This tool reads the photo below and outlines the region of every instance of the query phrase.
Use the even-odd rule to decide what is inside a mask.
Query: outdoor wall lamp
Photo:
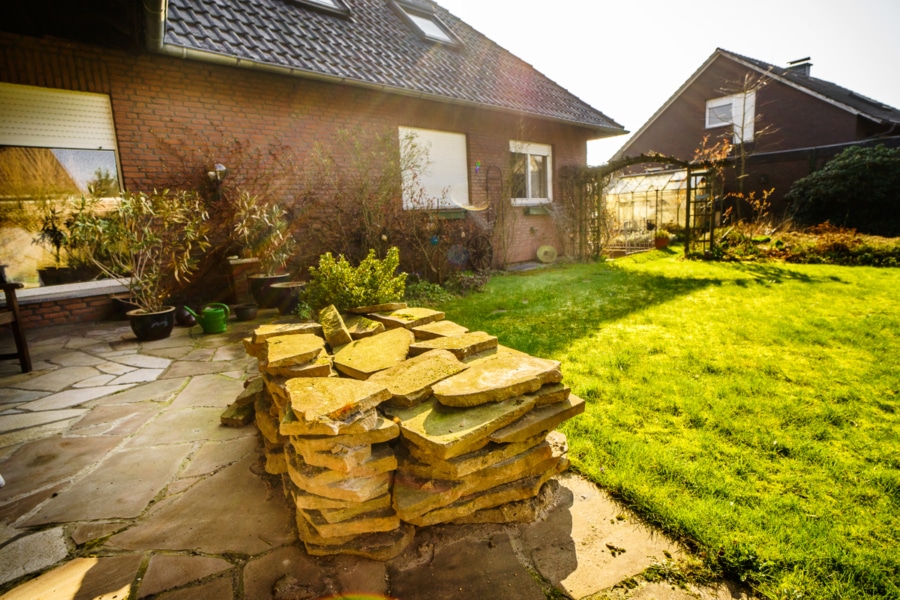
[[[221,163],[216,163],[211,171],[207,173],[210,180],[214,182],[219,183],[225,178],[228,169]]]

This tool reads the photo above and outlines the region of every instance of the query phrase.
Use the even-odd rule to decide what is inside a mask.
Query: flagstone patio
[[[15,361],[0,362],[0,471],[6,483],[0,497],[0,599],[77,598],[202,598],[236,600],[321,598],[354,592],[399,598],[546,598],[552,586],[572,598],[742,598],[727,588],[685,590],[631,579],[652,565],[678,559],[679,548],[630,517],[594,485],[568,472],[544,492],[545,518],[527,525],[448,525],[420,528],[411,547],[392,561],[381,562],[350,556],[311,558],[298,541],[292,514],[278,480],[263,472],[261,439],[255,426],[223,427],[218,418],[257,367],[256,359],[246,356],[240,341],[257,326],[277,320],[273,311],[261,311],[257,321],[231,324],[225,334],[203,335],[199,327],[177,328],[169,339],[137,343],[125,321],[28,331],[35,371],[22,375]]]

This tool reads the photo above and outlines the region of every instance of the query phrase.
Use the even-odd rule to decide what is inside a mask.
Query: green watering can
[[[221,333],[226,331],[227,327],[227,321],[230,311],[227,305],[220,303],[211,303],[204,306],[199,315],[185,305],[185,309],[196,318],[197,322],[201,325],[204,333]]]

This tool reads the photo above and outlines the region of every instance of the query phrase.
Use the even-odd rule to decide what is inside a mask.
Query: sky
[[[718,4],[693,0],[618,0],[436,0],[443,7],[633,133],[640,128],[718,47],[782,67],[794,60],[811,57],[812,76],[832,82],[886,104],[900,108],[900,0],[759,0]],[[602,164],[629,139],[626,135],[588,143],[588,164]]]

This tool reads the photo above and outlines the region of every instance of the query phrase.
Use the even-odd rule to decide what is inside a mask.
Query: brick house
[[[614,156],[613,160],[654,151],[689,161],[707,134],[712,142],[722,137],[730,138],[735,145],[734,156],[738,155],[737,146],[743,144],[747,151],[747,160],[744,193],[754,192],[759,196],[763,190],[772,188],[772,214],[781,216],[786,208],[782,199],[794,181],[808,174],[850,145],[873,144],[900,145],[900,110],[811,75],[811,64],[808,58],[780,67],[718,48]],[[733,169],[726,181],[726,192],[738,190]]]
[[[412,134],[429,149],[430,168],[423,178],[427,191],[442,192],[443,210],[482,207],[502,201],[522,212],[514,225],[505,262],[532,260],[539,245],[558,244],[556,227],[544,207],[559,193],[556,174],[564,166],[586,164],[586,141],[624,133],[622,126],[582,101],[433,2],[422,0],[251,0],[244,2],[169,0],[64,2],[57,0],[11,0],[0,9],[0,153],[18,148],[49,148],[82,188],[100,168],[124,190],[147,190],[171,185],[173,161],[161,147],[175,145],[197,173],[206,174],[209,157],[191,154],[194,145],[208,147],[218,140],[236,140],[245,147],[268,148],[275,142],[303,161],[316,142],[325,143],[346,130],[363,146],[382,134]],[[496,198],[496,174],[513,179],[517,198]],[[19,251],[6,244],[0,264]]]

